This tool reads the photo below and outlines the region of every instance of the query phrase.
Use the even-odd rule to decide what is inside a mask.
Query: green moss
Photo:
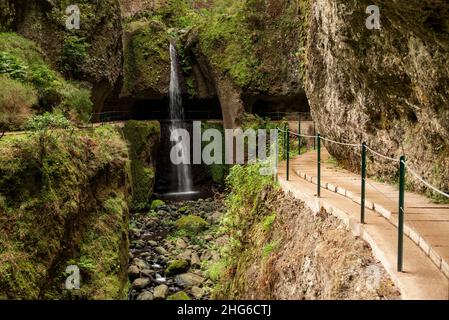
[[[156,92],[163,92],[168,84],[169,80],[170,61],[169,54],[169,47],[170,39],[166,29],[165,25],[156,19],[148,21],[133,21],[126,25],[125,30],[126,33],[124,53],[125,57],[124,66],[124,92],[128,95],[137,94],[145,90],[152,90]]]
[[[166,268],[165,272],[166,276],[171,276],[186,272],[187,271],[189,267],[189,263],[185,260],[175,260]]]
[[[151,210],[156,210],[161,207],[164,206],[165,206],[165,202],[161,200],[157,199],[155,200],[153,200],[151,204]]]
[[[129,144],[129,153],[131,161],[130,167],[132,184],[132,210],[141,210],[149,206],[149,201],[153,193],[154,182],[155,174],[152,162],[151,155],[159,141],[160,133],[160,127],[158,122],[129,121],[125,124],[124,131],[124,135]]]
[[[82,268],[83,281],[80,298],[97,299],[123,296],[121,289],[126,282],[127,242],[127,217],[125,164],[127,160],[126,146],[114,128],[107,126],[90,131],[78,131],[71,133],[67,131],[45,134],[41,132],[0,140],[0,197],[5,205],[0,208],[1,229],[0,236],[0,295],[13,299],[58,299],[71,296],[62,290],[65,279],[64,271],[70,259],[77,262]]]
[[[189,296],[183,291],[181,291],[167,297],[167,300],[179,300],[177,301],[186,300],[191,300]]]
[[[176,221],[176,226],[178,229],[187,231],[195,234],[200,232],[207,228],[208,224],[205,220],[198,216],[191,215],[182,217]]]

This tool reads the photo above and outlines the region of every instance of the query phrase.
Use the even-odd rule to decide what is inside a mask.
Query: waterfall
[[[170,42],[170,50],[171,70],[169,92],[169,104],[170,124],[169,128],[170,134],[177,129],[186,129],[184,112],[179,82],[178,63],[178,58],[176,49],[174,45]],[[185,193],[192,192],[192,178],[190,165],[186,164],[175,165],[171,164],[176,167],[174,168],[177,180],[177,192]],[[187,152],[191,149],[185,143],[181,143],[180,151],[184,160],[184,164],[189,162],[185,161],[191,156]],[[174,146],[177,143],[173,143]]]

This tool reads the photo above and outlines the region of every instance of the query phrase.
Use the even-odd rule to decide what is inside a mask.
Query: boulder
[[[134,289],[139,290],[141,290],[145,288],[152,283],[150,278],[139,278],[135,280],[134,279],[133,285],[132,283]]]
[[[154,300],[154,297],[152,293],[148,291],[145,291],[143,292],[138,295],[137,300],[142,301],[147,301]]]
[[[166,298],[167,294],[169,289],[167,285],[163,284],[158,286],[154,289],[154,291],[153,295],[155,300],[162,300]]]
[[[205,280],[204,278],[195,274],[191,273],[185,273],[180,275],[176,276],[175,280],[176,284],[182,287],[186,288],[190,288],[194,286],[200,286]]]
[[[187,271],[189,267],[189,263],[185,260],[175,260],[166,268],[165,273],[167,277],[179,274]]]
[[[171,295],[166,299],[168,300],[191,300],[189,296],[183,291],[181,291],[176,293],[172,295]]]

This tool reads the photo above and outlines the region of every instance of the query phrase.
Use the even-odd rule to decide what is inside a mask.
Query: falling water
[[[179,84],[178,69],[178,59],[176,49],[174,45],[170,43],[171,74],[170,81],[169,94],[170,102],[169,100],[170,123],[170,134],[177,129],[186,129],[184,118],[184,112]],[[175,165],[174,171],[175,169],[177,180],[177,192],[185,193],[192,192],[192,181],[190,165],[186,164]],[[186,145],[184,139],[180,149],[183,159],[183,163],[189,163],[188,159],[191,156],[188,153],[189,147]]]

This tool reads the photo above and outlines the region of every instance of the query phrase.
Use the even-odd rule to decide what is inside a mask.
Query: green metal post
[[[361,223],[365,225],[365,208],[366,188],[366,142],[362,142],[362,151],[361,172]]]
[[[317,144],[317,196],[318,198],[321,197],[321,185],[320,187],[321,181],[321,137],[319,133],[318,133],[316,142]]]
[[[313,126],[313,135],[316,136],[316,126],[314,121]],[[316,150],[316,142],[314,138],[313,141],[313,149]]]
[[[287,164],[286,171],[286,180],[289,181],[290,163],[290,135],[288,131],[288,126],[287,128],[287,134],[286,132],[287,139],[287,151],[286,166]]]
[[[404,218],[405,206],[404,208],[405,200],[405,163],[406,159],[405,156],[401,156],[400,159],[399,185],[399,191],[398,226],[398,272],[403,272],[403,245],[404,223]]]
[[[301,113],[299,113],[298,122],[298,155],[301,155]]]

